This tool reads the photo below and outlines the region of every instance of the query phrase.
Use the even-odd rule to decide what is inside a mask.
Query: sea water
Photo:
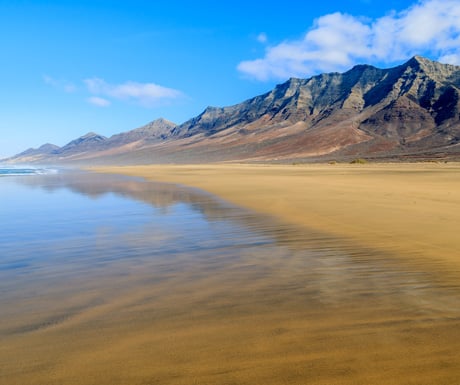
[[[19,176],[36,175],[53,174],[58,172],[57,168],[35,167],[31,167],[9,166],[4,166],[0,165],[0,176]]]
[[[78,172],[43,173],[16,169],[16,174],[0,180],[0,384],[108,384],[261,383],[268,384],[341,383],[455,383],[460,376],[460,337],[460,290],[458,277],[436,273],[443,268],[414,259],[409,264],[394,256],[308,229],[300,229],[231,205],[203,192],[174,185],[147,182],[139,179]]]

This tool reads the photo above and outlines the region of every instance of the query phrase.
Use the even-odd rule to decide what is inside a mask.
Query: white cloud
[[[84,81],[90,93],[96,96],[121,100],[132,101],[144,106],[149,107],[155,106],[162,103],[183,97],[182,92],[174,89],[165,87],[152,83],[126,82],[122,84],[110,84],[99,78],[84,79]]]
[[[456,53],[458,54],[450,54],[440,57],[439,60],[442,63],[444,63],[458,65],[460,66],[460,53]]]
[[[416,54],[429,56],[435,59],[453,64],[460,64],[460,0],[423,0],[400,12],[394,12],[376,19],[366,19],[341,13],[328,14],[317,19],[312,27],[300,40],[286,41],[274,46],[267,47],[264,58],[239,62],[238,71],[259,80],[281,79],[293,76],[301,77],[324,71],[341,71],[359,62],[373,63],[377,62],[390,63],[407,59]]]
[[[43,75],[42,77],[45,84],[49,85],[55,88],[63,91],[68,93],[72,93],[76,91],[76,89],[75,85],[68,81],[64,80],[56,79],[48,75]]]
[[[91,97],[86,100],[89,102],[89,103],[99,107],[106,107],[110,105],[112,103],[108,100],[100,97],[94,96]]]
[[[268,37],[267,37],[266,33],[263,33],[263,32],[259,34],[256,38],[257,41],[264,44],[265,43],[268,41]]]

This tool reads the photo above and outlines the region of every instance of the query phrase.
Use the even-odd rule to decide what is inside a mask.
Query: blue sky
[[[82,1],[0,1],[0,158],[49,142],[60,146],[92,130],[107,136],[135,128],[162,116],[179,124],[198,114],[208,105],[219,106],[231,105],[265,92],[291,77],[308,77],[323,72],[344,71],[359,63],[367,63],[382,67],[389,67],[402,63],[415,54],[454,64],[460,64],[460,0],[399,1],[379,0],[253,2],[237,0],[231,1],[104,1],[100,0]]]

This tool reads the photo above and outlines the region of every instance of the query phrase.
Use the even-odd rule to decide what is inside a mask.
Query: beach
[[[3,178],[0,193],[9,204],[4,210],[9,219],[1,224],[0,239],[5,257],[0,266],[0,340],[0,384],[72,385],[219,384],[318,384],[454,384],[460,379],[460,341],[458,337],[460,292],[455,233],[458,216],[458,164],[422,164],[416,165],[244,165],[145,166],[98,169],[94,172]],[[101,172],[139,176],[164,183],[107,174]],[[423,226],[426,219],[432,228]]]
[[[407,164],[333,164],[277,165],[224,164],[214,165],[174,165],[122,167],[103,168],[98,171],[119,173],[144,177],[150,180],[183,184],[205,190],[233,203],[265,214],[269,214],[280,220],[297,225],[322,231],[335,236],[355,241],[362,246],[383,250],[396,257],[407,259],[425,259],[425,262],[444,263],[460,266],[460,243],[458,235],[460,220],[460,164],[427,162]]]

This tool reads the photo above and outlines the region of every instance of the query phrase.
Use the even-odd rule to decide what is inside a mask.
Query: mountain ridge
[[[306,79],[291,78],[265,93],[231,106],[221,107],[208,107],[200,114],[179,125],[160,119],[139,128],[107,138],[95,134],[81,137],[60,148],[43,154],[42,159],[49,162],[134,163],[237,161],[289,161],[299,159],[308,161],[349,159],[356,156],[377,159],[414,159],[435,157],[460,158],[460,67],[436,62],[419,56],[415,56],[406,62],[393,68],[382,69],[366,64],[359,64],[342,73],[335,72],[316,75]],[[11,161],[20,161],[22,157],[18,155]],[[35,161],[39,162],[41,157],[35,154]]]

